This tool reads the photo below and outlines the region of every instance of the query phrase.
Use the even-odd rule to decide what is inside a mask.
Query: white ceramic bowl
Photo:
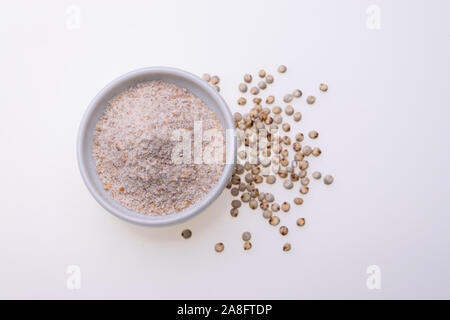
[[[109,212],[127,221],[143,225],[154,226],[162,226],[181,222],[201,212],[219,196],[225,187],[231,176],[234,166],[236,154],[236,145],[234,121],[227,105],[223,99],[213,87],[197,76],[182,70],[166,67],[151,67],[136,70],[121,76],[111,82],[95,96],[84,115],[80,125],[77,144],[77,156],[79,168],[83,179],[92,196]],[[154,80],[159,80],[172,83],[184,88],[201,99],[208,107],[212,109],[220,120],[223,127],[227,132],[227,145],[226,149],[227,159],[223,173],[216,185],[199,201],[183,211],[162,216],[147,215],[132,211],[124,207],[114,200],[104,188],[96,171],[94,160],[92,154],[92,149],[94,128],[98,119],[102,114],[109,100],[121,92],[139,83]]]

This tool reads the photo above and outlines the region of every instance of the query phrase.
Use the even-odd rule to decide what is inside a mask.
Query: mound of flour
[[[175,164],[172,160],[172,152],[176,144],[171,135],[177,129],[193,130],[195,121],[202,121],[203,130],[214,129],[220,130],[223,137],[223,129],[218,118],[201,100],[184,89],[172,84],[160,81],[153,81],[139,84],[111,99],[103,114],[96,123],[92,151],[97,171],[105,188],[110,194],[112,198],[128,209],[146,214],[163,215],[183,210],[199,200],[217,183],[224,169],[224,163],[206,164],[185,163]]]

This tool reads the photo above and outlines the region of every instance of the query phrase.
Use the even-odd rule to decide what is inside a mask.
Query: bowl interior
[[[225,102],[213,87],[195,75],[177,69],[162,67],[156,67],[137,70],[124,75],[111,82],[96,96],[89,106],[81,123],[78,140],[78,162],[83,179],[92,195],[105,209],[119,217],[131,222],[147,225],[166,225],[183,221],[205,209],[221,193],[232,174],[234,159],[236,155],[236,142],[234,138],[234,125],[232,116]],[[95,126],[99,118],[103,113],[109,100],[121,92],[141,82],[159,80],[175,84],[186,89],[201,99],[217,115],[226,133],[226,150],[227,162],[221,177],[214,187],[199,201],[183,211],[162,216],[147,215],[132,211],[124,207],[114,200],[104,188],[96,171],[94,160],[92,155],[93,135]]]

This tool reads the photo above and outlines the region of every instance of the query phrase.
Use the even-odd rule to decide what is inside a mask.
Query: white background
[[[8,1],[0,12],[1,57],[0,62],[1,107],[0,128],[1,163],[0,170],[0,298],[217,298],[450,298],[450,196],[449,144],[450,94],[450,6],[448,1],[146,1],[122,1]],[[229,215],[230,195],[226,192],[202,214],[182,225],[158,229],[136,226],[115,218],[100,207],[85,188],[77,168],[75,146],[79,122],[89,102],[100,89],[114,78],[133,69],[157,65],[178,67],[200,75],[205,72],[220,75],[222,94],[233,110],[249,110],[236,105],[237,87],[244,73],[264,68],[276,76],[273,92],[279,96],[296,88],[319,97],[314,107],[307,107],[303,97],[293,105],[304,114],[294,131],[318,130],[322,156],[311,163],[312,168],[335,175],[335,183],[328,187],[314,180],[302,207],[282,216],[282,222],[291,228],[285,239],[256,212],[245,207],[235,219]],[[66,269],[70,264],[81,267],[81,290],[68,290]],[[369,290],[366,286],[368,265],[378,265],[381,269],[381,290]],[[367,25],[369,4],[381,8],[381,29],[372,31]],[[74,29],[66,10],[72,3],[80,9],[80,29]],[[253,249],[244,253],[240,236],[243,231],[252,231]],[[297,192],[275,187],[278,201],[291,200]],[[180,232],[184,227],[192,228],[193,236],[188,240],[181,239]],[[295,227],[295,218],[305,216],[308,224],[302,229]],[[217,241],[225,242],[225,251],[219,255],[212,248]],[[288,65],[288,72],[280,77],[275,70],[279,64]],[[328,82],[330,89],[326,94],[318,92],[319,82]],[[287,254],[280,249],[285,241],[292,242],[293,250]]]

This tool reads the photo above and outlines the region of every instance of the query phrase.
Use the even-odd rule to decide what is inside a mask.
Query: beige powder
[[[93,154],[97,171],[105,188],[110,194],[112,198],[130,210],[148,214],[163,215],[183,210],[198,201],[216,184],[224,169],[224,164],[194,164],[173,164],[172,159],[172,150],[177,142],[171,139],[171,134],[178,129],[193,130],[194,121],[202,121],[203,130],[219,129],[223,138],[223,129],[217,117],[201,100],[184,89],[169,83],[158,81],[152,81],[139,84],[135,87],[123,92],[111,100],[96,125],[94,135]]]

